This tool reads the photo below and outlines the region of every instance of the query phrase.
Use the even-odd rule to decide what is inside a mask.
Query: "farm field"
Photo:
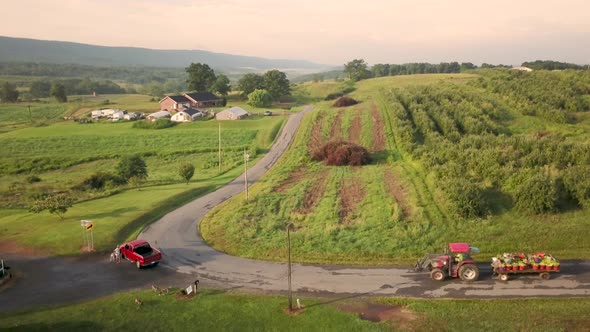
[[[291,237],[294,259],[298,262],[385,265],[408,264],[424,253],[441,250],[447,242],[464,241],[472,243],[482,250],[481,260],[506,251],[548,251],[561,258],[590,258],[590,246],[586,240],[590,220],[587,208],[589,196],[583,191],[590,157],[590,147],[587,134],[589,104],[584,101],[590,94],[590,80],[587,73],[541,72],[527,76],[507,71],[476,71],[472,74],[414,75],[378,78],[357,82],[350,96],[362,102],[346,108],[333,108],[330,102],[319,102],[314,112],[305,118],[292,147],[270,172],[251,188],[252,201],[247,204],[238,204],[232,199],[214,210],[200,223],[200,230],[206,241],[218,250],[243,257],[281,261],[287,222],[295,225]],[[371,152],[372,162],[363,167],[329,166],[310,160],[310,150],[336,138],[362,144]],[[320,82],[316,96],[340,90],[336,83]],[[307,94],[313,96],[313,84],[305,84]],[[522,81],[522,87],[506,88],[511,84],[517,84]]]
[[[248,150],[254,163],[270,147],[287,117],[280,115],[268,117],[256,116],[240,121],[224,121],[206,120],[181,124],[160,130],[133,128],[134,122],[102,122],[82,124],[71,121],[57,121],[60,117],[38,108],[39,113],[45,114],[52,120],[44,126],[27,126],[0,134],[0,198],[0,240],[13,242],[44,252],[58,254],[77,254],[80,250],[79,219],[94,219],[103,229],[94,235],[99,237],[98,250],[104,250],[136,235],[145,225],[178,206],[215,189],[237,177],[243,170],[243,151]],[[121,156],[140,154],[147,164],[148,177],[139,189],[130,186],[107,185],[103,190],[78,190],[74,188],[92,175],[100,172],[113,174]],[[64,221],[49,213],[33,214],[26,211],[34,195],[51,191],[71,191],[78,201],[68,212]],[[145,96],[138,97],[131,95],[118,98],[116,103],[108,105],[137,111],[149,106],[144,103]],[[186,162],[195,165],[195,175],[187,186],[178,175],[178,166]],[[218,164],[218,142],[219,128],[221,128],[221,165]],[[33,176],[41,181],[30,181]],[[67,103],[63,108],[74,107]]]
[[[427,331],[443,329],[458,331],[491,330],[519,331],[540,329],[553,330],[583,330],[588,324],[587,313],[590,309],[590,299],[470,300],[422,300],[393,298],[315,299],[301,298],[305,307],[304,311],[292,316],[286,315],[287,299],[283,296],[266,296],[212,289],[203,289],[193,299],[177,299],[173,292],[160,297],[152,291],[138,291],[123,293],[75,305],[44,308],[0,315],[0,325],[14,331],[20,331],[66,329],[70,331],[94,330],[111,331],[146,329],[178,331],[185,330],[188,325],[208,330],[272,331],[280,330],[311,331],[339,331],[343,330],[366,331]],[[134,302],[137,297],[143,302],[140,309]],[[360,319],[360,312],[366,320]],[[519,313],[526,314],[526,319]]]

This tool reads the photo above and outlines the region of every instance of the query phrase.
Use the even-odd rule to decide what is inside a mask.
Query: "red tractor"
[[[470,246],[466,243],[450,243],[447,250],[442,254],[428,254],[417,262],[415,266],[415,272],[421,272],[425,270],[430,271],[431,279],[438,281],[442,281],[448,276],[470,282],[478,280],[480,272],[473,259],[471,258],[470,253],[479,253],[478,249]]]

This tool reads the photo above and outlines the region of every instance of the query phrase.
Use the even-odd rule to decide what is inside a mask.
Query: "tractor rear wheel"
[[[478,280],[479,276],[479,269],[473,264],[463,264],[459,269],[458,274],[461,280],[464,281],[470,282]]]
[[[444,271],[440,269],[436,268],[438,269],[433,269],[431,272],[431,278],[436,281],[443,281],[446,277],[446,275]]]

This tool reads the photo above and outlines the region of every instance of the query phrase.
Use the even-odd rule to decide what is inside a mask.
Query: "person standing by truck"
[[[120,263],[121,259],[121,252],[119,247],[118,244],[114,250],[115,260],[116,263]]]

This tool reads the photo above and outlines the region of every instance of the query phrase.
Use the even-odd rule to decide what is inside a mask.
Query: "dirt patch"
[[[348,224],[350,221],[350,216],[355,210],[359,203],[364,199],[365,193],[363,186],[361,182],[357,177],[353,175],[353,177],[348,178],[342,181],[339,191],[339,197],[341,203],[339,213],[339,220],[341,224]]]
[[[411,216],[413,212],[407,201],[407,189],[399,181],[394,173],[389,169],[384,170],[384,176],[387,189],[390,195],[394,197],[401,209],[403,218],[407,218]]]
[[[361,116],[360,111],[357,110],[352,121],[351,126],[349,130],[349,141],[351,141],[355,143],[360,144],[360,140],[362,131],[362,127]]]
[[[324,113],[320,113],[317,117],[312,129],[310,138],[308,143],[308,147],[311,151],[312,150],[318,146],[321,146],[323,141],[321,133],[322,123],[325,116]]]
[[[13,241],[8,241],[4,240],[0,242],[0,252],[3,253],[16,255],[30,257],[41,257],[46,256],[46,254],[38,250],[29,247],[25,247]]]
[[[371,104],[371,112],[373,124],[373,135],[374,139],[373,144],[373,151],[381,151],[385,150],[386,143],[385,138],[384,129],[384,125],[383,120],[377,106],[373,101]]]
[[[283,193],[287,191],[302,180],[303,179],[307,177],[309,171],[305,168],[304,167],[300,167],[290,173],[288,178],[285,180],[278,186],[273,190],[277,192]]]
[[[195,294],[196,293],[187,294],[183,292],[178,292],[175,294],[175,298],[178,300],[186,300],[194,298],[199,293]]]
[[[328,179],[329,172],[328,168],[320,172],[314,176],[313,180],[313,184],[306,190],[303,201],[302,207],[298,211],[298,213],[306,214],[312,211],[321,197],[323,197]]]
[[[364,303],[356,304],[340,304],[336,305],[337,308],[343,311],[351,313],[355,313],[359,315],[359,318],[373,322],[382,322],[386,321],[398,329],[412,329],[414,321],[417,321],[418,315],[406,308],[399,306],[392,306],[367,302]]]
[[[296,308],[292,310],[290,310],[287,308],[286,307],[283,311],[286,315],[291,316],[296,316],[304,312],[305,310],[305,308],[296,309],[298,308]]]
[[[338,140],[342,139],[342,132],[341,127],[343,112],[337,112],[331,125],[330,138],[331,141]]]

